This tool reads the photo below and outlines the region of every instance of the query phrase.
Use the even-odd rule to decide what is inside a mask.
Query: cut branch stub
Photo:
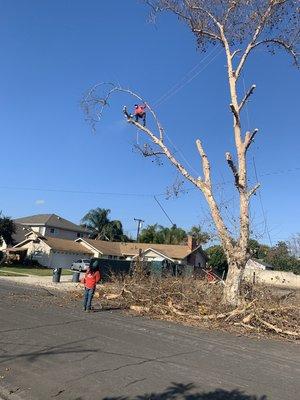
[[[235,181],[235,185],[238,189],[239,191],[242,188],[239,181],[239,174],[237,169],[232,159],[232,157],[230,153],[228,152],[226,152],[225,157],[226,155],[226,160],[230,168],[231,169],[234,176]]]
[[[241,102],[239,106],[239,110],[243,110],[242,109],[248,100],[249,98],[253,93],[256,88],[256,84],[252,85],[250,89],[247,92]]]
[[[202,166],[205,182],[210,188],[211,186],[211,181],[210,164],[208,159],[201,142],[198,138],[196,141],[197,148],[201,157],[202,161]]]
[[[230,108],[232,112],[234,115],[236,122],[237,125],[240,125],[240,120],[238,112],[238,109],[237,111],[235,107],[231,102],[230,107]]]
[[[248,131],[249,132],[246,132],[244,145],[245,147],[245,151],[247,151],[251,144],[254,140],[254,138],[258,131],[257,127],[252,133]]]

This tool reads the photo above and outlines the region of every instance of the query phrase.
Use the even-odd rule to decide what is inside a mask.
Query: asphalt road
[[[248,338],[219,332],[210,332],[163,322],[128,316],[119,311],[104,311],[87,314],[82,311],[79,302],[68,302],[43,290],[32,289],[0,281],[0,394],[4,399],[61,400],[98,400],[102,399],[135,400],[157,399],[215,400],[295,400],[300,398],[300,357],[299,346],[294,343]]]

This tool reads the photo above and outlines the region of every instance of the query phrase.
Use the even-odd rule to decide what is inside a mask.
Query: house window
[[[50,233],[53,234],[55,233],[55,229],[54,228],[50,228]]]
[[[77,238],[81,238],[82,236],[82,234],[81,233],[77,233]]]

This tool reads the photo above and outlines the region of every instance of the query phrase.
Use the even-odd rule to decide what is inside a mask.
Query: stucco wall
[[[78,239],[77,233],[76,231],[62,230],[64,229],[46,227],[45,232],[43,235],[53,237],[72,240]],[[51,229],[54,229],[54,232],[51,232]]]
[[[32,241],[23,245],[22,248],[26,248],[27,250],[27,256],[32,258],[32,259],[36,260],[42,265],[48,267],[51,265],[49,264],[50,258],[50,249],[44,242],[40,241],[36,243]]]
[[[187,259],[187,264],[190,265],[200,268],[205,268],[206,264],[206,261],[203,255],[200,251],[196,251],[190,255]]]
[[[91,258],[91,254],[90,254],[63,252],[54,251],[47,246],[41,239],[38,243],[31,241],[23,245],[22,248],[27,248],[27,256],[33,259],[38,261],[40,265],[51,268],[70,268],[71,264],[75,261],[79,259],[86,258]]]
[[[35,232],[37,232],[44,236],[48,236],[53,237],[65,239],[74,240],[78,239],[78,238],[77,234],[80,233],[81,237],[85,237],[88,235],[86,234],[81,232],[66,230],[58,228],[54,228],[42,226],[28,226],[28,229],[29,228]],[[50,231],[54,229],[54,233]]]
[[[300,275],[296,275],[291,272],[275,271],[268,270],[250,269],[245,269],[244,276],[244,280],[252,283],[263,284],[276,287],[283,288],[300,289]]]

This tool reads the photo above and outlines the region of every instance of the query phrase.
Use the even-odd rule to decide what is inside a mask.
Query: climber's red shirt
[[[137,114],[139,115],[144,113],[146,108],[146,105],[139,105],[137,108],[136,107],[134,112],[136,116]]]

